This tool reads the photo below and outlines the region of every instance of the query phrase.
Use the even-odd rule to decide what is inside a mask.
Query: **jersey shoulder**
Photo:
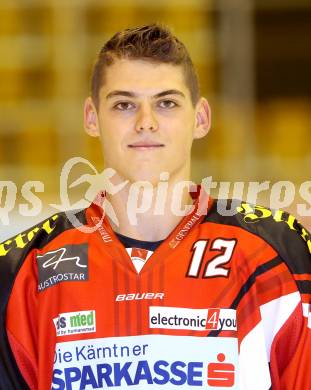
[[[6,309],[16,276],[25,260],[32,250],[42,248],[65,231],[73,228],[69,212],[63,212],[54,215],[46,219],[40,223],[20,233],[15,236],[0,243],[0,324],[0,347],[1,351],[0,362],[0,389],[4,388],[8,390],[24,390],[28,388],[18,369],[10,348],[5,328],[6,318]],[[85,210],[81,210],[72,212],[81,224],[85,224]]]
[[[80,211],[63,212],[53,215],[34,226],[1,243],[0,244],[0,305],[1,313],[3,313],[7,303],[15,279],[18,272],[28,255],[35,249],[40,249],[56,238],[65,231],[73,228],[70,216],[73,213],[81,224],[86,223],[85,214],[85,210],[78,210]]]
[[[259,237],[269,244],[279,255],[287,265],[292,274],[307,274],[311,275],[311,235],[298,221],[294,216],[282,210],[273,210],[263,206],[250,204],[240,200],[231,199],[227,200],[220,199],[214,201],[210,211],[203,220],[203,223],[211,222],[226,225],[235,226]],[[309,291],[311,292],[311,282],[307,282]]]
[[[33,250],[42,248],[65,231],[74,228],[71,222],[73,219],[69,216],[74,215],[76,219],[81,225],[86,223],[85,210],[77,210],[79,211],[64,212],[58,213],[48,218],[11,238],[8,239],[0,243],[0,289],[3,284],[7,284],[8,276],[13,276],[18,270],[29,253]],[[2,283],[5,279],[6,283]]]

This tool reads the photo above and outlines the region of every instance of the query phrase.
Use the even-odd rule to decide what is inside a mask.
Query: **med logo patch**
[[[83,311],[73,312],[61,313],[55,318],[53,320],[56,330],[56,336],[63,336],[75,334],[90,333],[96,332],[96,314],[95,310],[90,310],[88,311]]]
[[[38,267],[38,291],[40,292],[59,283],[67,281],[88,281],[88,244],[84,243],[85,244],[69,245],[65,245],[58,249],[36,256]]]

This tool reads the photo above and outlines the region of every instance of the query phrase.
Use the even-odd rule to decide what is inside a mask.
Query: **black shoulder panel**
[[[261,206],[252,205],[239,200],[216,200],[210,211],[202,222],[212,222],[239,227],[260,237],[275,249],[293,274],[307,274],[311,275],[311,235],[296,219],[293,215],[287,213],[281,210],[274,210]],[[311,281],[305,281],[298,287],[303,287],[301,292],[307,292],[311,293]]]
[[[6,331],[6,309],[13,285],[17,274],[28,254],[35,248],[39,249],[43,247],[61,233],[74,227],[72,226],[65,212],[56,214],[35,226],[0,244],[0,390],[21,390],[28,389],[28,387],[19,371],[10,348]],[[74,211],[75,215],[82,224],[86,223],[84,210]]]

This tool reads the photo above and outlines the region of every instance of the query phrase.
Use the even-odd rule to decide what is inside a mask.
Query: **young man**
[[[236,207],[237,214],[228,218],[218,212],[224,204],[206,196],[203,189],[185,190],[190,179],[190,153],[193,139],[205,136],[210,126],[210,111],[207,101],[199,96],[199,89],[192,63],[183,44],[163,27],[152,25],[119,32],[101,49],[92,77],[92,95],[85,102],[85,129],[91,136],[100,136],[106,167],[115,171],[110,184],[120,189],[113,195],[110,191],[101,192],[88,208],[76,213],[81,225],[77,228],[70,223],[71,218],[64,213],[56,214],[39,225],[0,245],[1,289],[1,389],[96,389],[101,388],[134,389],[213,389],[282,390],[311,388],[310,353],[311,240],[307,231],[289,214],[239,202]],[[150,205],[138,213],[136,224],[129,216],[129,206],[137,181],[144,190],[140,196]],[[107,203],[117,216],[117,223],[104,213]],[[181,214],[184,209],[189,211],[184,218]]]

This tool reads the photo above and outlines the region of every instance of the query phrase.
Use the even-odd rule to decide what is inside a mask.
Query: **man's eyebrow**
[[[159,93],[154,96],[154,98],[157,98],[162,97],[168,95],[178,95],[185,98],[185,97],[184,93],[180,91],[175,89],[170,89],[172,90],[167,90]]]
[[[107,99],[118,96],[133,97],[138,97],[138,94],[135,93],[130,91],[116,90],[107,94],[106,99]],[[159,93],[151,97],[156,98],[158,98],[163,97],[169,95],[178,95],[185,98],[185,97],[184,93],[178,90],[174,89],[169,89],[171,90],[166,90]]]
[[[117,96],[135,97],[138,96],[135,93],[128,91],[117,90],[113,91],[107,94],[106,99],[107,99]]]

